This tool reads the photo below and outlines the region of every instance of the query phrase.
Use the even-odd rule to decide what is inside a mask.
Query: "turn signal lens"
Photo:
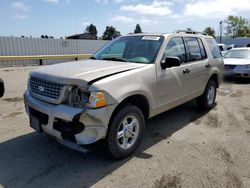
[[[104,107],[106,104],[105,96],[103,92],[91,92],[87,106],[91,108],[97,108]]]

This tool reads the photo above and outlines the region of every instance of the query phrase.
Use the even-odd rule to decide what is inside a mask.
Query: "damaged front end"
[[[98,91],[96,88],[91,90],[89,85],[82,80],[70,79],[65,80],[52,77],[48,79],[45,79],[39,75],[32,74],[29,80],[28,89],[24,94],[25,105],[27,113],[29,114],[31,127],[40,132],[44,132],[58,139],[75,143],[79,145],[90,144],[99,140],[105,138],[108,128],[109,120],[116,105],[115,101],[109,94],[104,91]]]

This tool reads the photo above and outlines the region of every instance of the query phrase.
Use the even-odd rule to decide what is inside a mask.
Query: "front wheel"
[[[216,81],[210,80],[207,85],[204,92],[201,96],[197,98],[197,102],[198,106],[199,107],[204,110],[206,110],[211,109],[214,105],[216,97],[216,90],[217,86],[215,82]]]
[[[131,105],[127,105],[119,110],[110,124],[110,125],[106,140],[106,144],[109,152],[114,158],[123,158],[127,157],[135,152],[139,145],[143,137],[144,132],[145,128],[145,120],[142,112],[138,107]]]

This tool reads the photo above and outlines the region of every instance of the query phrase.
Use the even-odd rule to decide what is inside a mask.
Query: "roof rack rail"
[[[172,33],[182,33],[191,34],[195,34],[208,35],[207,33],[203,32],[188,30],[176,30]]]

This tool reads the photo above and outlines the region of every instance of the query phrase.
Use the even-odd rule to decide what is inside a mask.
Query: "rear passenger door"
[[[209,72],[210,66],[208,63],[207,55],[202,41],[200,38],[196,37],[184,37],[187,55],[187,62],[183,63],[182,68],[183,66],[183,72],[185,79],[185,90],[186,90],[188,94],[193,95],[201,94],[205,86]]]

